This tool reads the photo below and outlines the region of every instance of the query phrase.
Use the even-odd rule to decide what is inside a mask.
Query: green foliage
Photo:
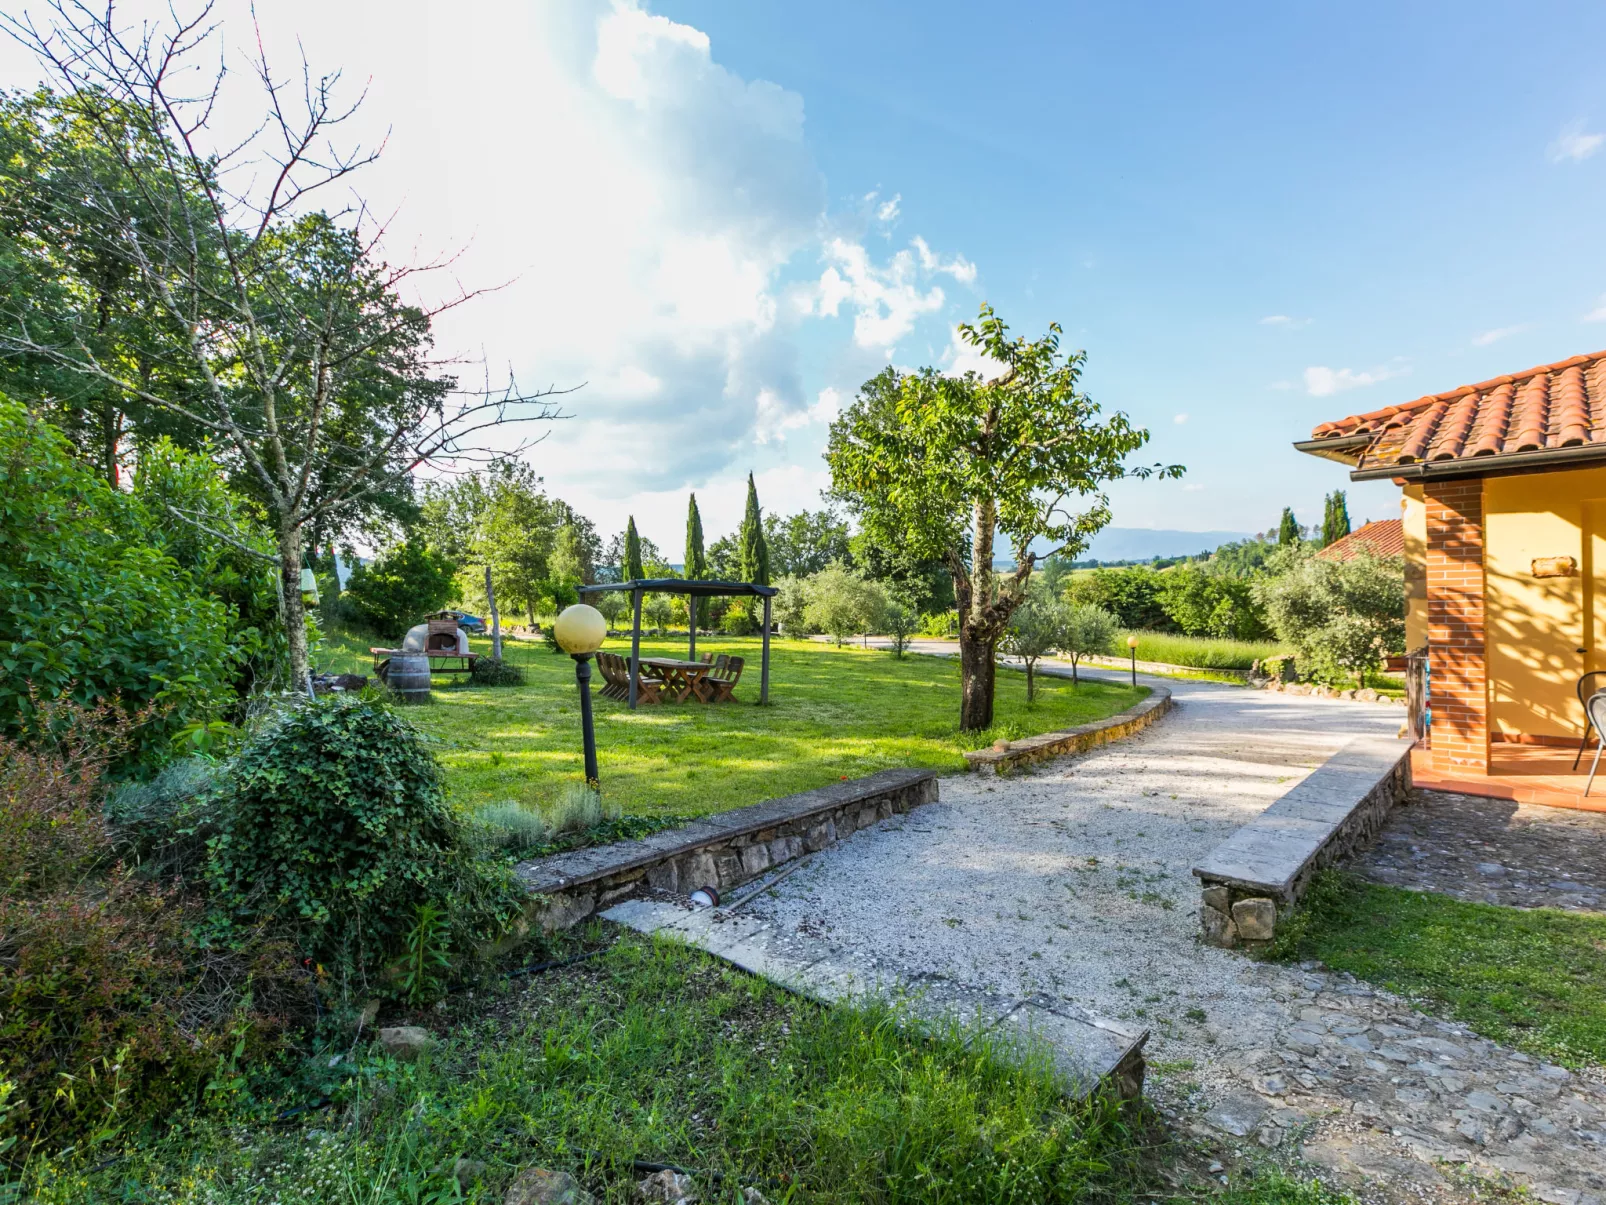
[[[404,935],[402,956],[395,965],[399,993],[408,1004],[415,1007],[438,1000],[451,969],[450,948],[450,928],[446,913],[431,900],[417,905],[412,925]]]
[[[1167,616],[1184,634],[1196,636],[1218,636],[1244,640],[1264,639],[1269,633],[1264,614],[1255,602],[1250,581],[1190,565],[1180,565],[1158,574],[1158,598]]]
[[[398,945],[409,918],[421,903],[444,897],[442,887],[459,845],[460,825],[445,801],[439,768],[417,729],[381,705],[358,698],[331,696],[285,709],[255,733],[226,772],[218,833],[210,839],[208,875],[215,900],[231,922],[273,921],[295,934],[301,949],[327,965],[369,970]]]
[[[76,458],[60,431],[0,397],[0,570],[0,734],[18,734],[37,713],[39,701],[65,695],[84,703],[116,698],[129,713],[144,712],[149,718],[129,755],[137,759],[166,757],[170,736],[189,720],[217,713],[230,699],[229,687],[242,650],[230,644],[229,608],[212,597],[174,559],[146,540],[143,512],[128,496],[109,487]]]
[[[1035,702],[1035,669],[1037,661],[1063,646],[1066,640],[1069,608],[1045,589],[1040,587],[1029,592],[1025,600],[1014,610],[999,645],[1000,651],[1024,661],[1027,678],[1027,702]]]
[[[1139,640],[1136,656],[1139,660],[1166,664],[1183,668],[1249,670],[1257,660],[1277,657],[1287,650],[1275,641],[1249,642],[1226,638],[1192,637],[1179,634],[1147,631],[1120,632],[1119,655],[1127,655],[1123,637],[1135,635]]]
[[[1166,612],[1161,597],[1162,573],[1146,566],[1133,566],[1125,568],[1103,568],[1073,574],[1067,581],[1063,591],[1064,600],[1073,605],[1090,605],[1109,611],[1123,628],[1161,630],[1173,629],[1174,623]]]
[[[879,627],[887,601],[885,593],[878,584],[868,580],[856,571],[840,563],[833,563],[807,581],[804,621],[816,629],[831,635],[839,646],[853,635],[875,631]]]
[[[759,625],[753,616],[751,607],[737,607],[733,606],[725,609],[720,616],[718,629],[721,633],[732,636],[751,636],[757,633]]]
[[[921,635],[938,639],[951,638],[957,632],[958,624],[957,612],[950,610],[923,615],[919,631]]]
[[[474,820],[485,830],[494,846],[517,856],[528,856],[546,844],[551,836],[548,824],[539,809],[513,802],[487,805],[474,813]]]
[[[423,621],[425,615],[443,607],[454,595],[453,566],[418,538],[411,538],[386,550],[370,565],[359,565],[349,577],[343,599],[353,620],[374,630],[382,639],[399,640],[411,626]]]
[[[689,580],[701,580],[707,577],[707,561],[704,545],[704,534],[700,514],[694,492],[689,497],[686,542],[683,565],[685,577]]]
[[[1250,579],[1264,571],[1278,546],[1275,542],[1257,537],[1249,540],[1231,542],[1221,545],[1211,554],[1206,563],[1212,572],[1235,578]]]
[[[148,782],[130,782],[119,785],[106,800],[105,817],[121,854],[140,867],[144,873],[154,878],[194,877],[204,859],[204,843],[211,830],[216,786],[222,769],[208,756],[189,756],[170,762]]]
[[[1425,999],[1485,1036],[1576,1068],[1606,1062],[1606,918],[1545,908],[1521,909],[1462,901],[1441,894],[1388,887],[1338,873],[1328,873],[1308,891],[1289,934],[1272,953],[1288,959],[1317,958],[1335,968],[1414,999]]]
[[[819,571],[832,561],[852,562],[853,556],[847,523],[828,508],[815,512],[804,510],[785,518],[772,514],[764,516],[763,526],[771,573],[779,580],[787,576],[805,578]]]
[[[770,563],[762,513],[759,505],[754,478],[750,472],[744,515],[738,537],[742,581],[767,586],[770,582]]]
[[[284,1023],[295,1013],[294,970],[287,948],[256,938],[228,948],[200,950],[191,935],[204,915],[197,902],[175,887],[146,882],[129,870],[101,816],[104,776],[133,738],[127,717],[108,707],[93,710],[57,704],[51,716],[54,739],[28,746],[0,737],[0,1002],[0,1081],[16,1085],[2,1127],[27,1147],[106,1138],[192,1103],[221,1054],[241,1043],[255,1056],[275,1046]]]
[[[889,599],[883,610],[881,624],[891,641],[889,649],[895,657],[902,658],[919,627],[919,617],[913,608],[895,599]]]
[[[1346,493],[1340,490],[1329,494],[1325,499],[1321,541],[1324,546],[1331,545],[1351,532],[1351,523],[1347,508]]]
[[[1353,673],[1362,686],[1367,672],[1377,667],[1388,654],[1403,651],[1405,600],[1403,564],[1399,558],[1378,559],[1368,551],[1345,561],[1328,561],[1297,544],[1281,554],[1276,567],[1283,572],[1254,584],[1254,595],[1275,634],[1298,653],[1301,665],[1325,677]]]
[[[503,659],[482,656],[475,661],[471,671],[471,679],[474,684],[495,687],[523,686],[525,680],[522,670],[517,666]]]
[[[787,636],[798,637],[810,635],[814,630],[807,620],[806,611],[808,598],[807,583],[804,579],[794,576],[784,576],[775,583],[778,592],[772,603],[772,616]]]
[[[1115,616],[1099,607],[1089,604],[1068,605],[1063,623],[1060,647],[1063,653],[1072,661],[1074,677],[1080,658],[1091,655],[1106,655],[1114,652],[1119,625]]]
[[[629,581],[643,580],[645,576],[642,563],[642,546],[632,514],[628,519],[624,545],[624,559],[621,565],[624,580]]]
[[[1292,508],[1285,507],[1279,523],[1277,544],[1281,547],[1288,547],[1299,543],[1301,539],[1301,529],[1294,515]]]

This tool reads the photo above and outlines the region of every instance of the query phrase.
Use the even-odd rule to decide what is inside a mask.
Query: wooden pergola
[[[642,598],[649,593],[679,594],[688,596],[689,620],[688,660],[696,660],[697,620],[697,599],[708,597],[760,597],[763,601],[761,675],[759,706],[768,704],[770,638],[772,601],[777,592],[775,587],[751,583],[670,578],[636,580],[624,582],[582,586],[577,590],[583,601],[589,601],[589,597],[600,593],[630,591],[632,598],[632,650],[630,660],[629,707],[636,709],[639,685]]]

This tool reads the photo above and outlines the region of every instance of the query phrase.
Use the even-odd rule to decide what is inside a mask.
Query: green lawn
[[[423,1062],[402,1066],[346,1035],[310,1059],[299,1083],[264,1084],[181,1119],[161,1138],[116,1136],[60,1162],[35,1161],[22,1198],[46,1205],[133,1201],[217,1205],[305,1202],[309,1205],[495,1205],[521,1167],[540,1166],[572,1173],[602,1202],[635,1202],[636,1161],[673,1164],[692,1172],[707,1205],[743,1201],[742,1189],[757,1188],[770,1203],[1042,1203],[1155,1196],[1165,1185],[1143,1158],[1141,1119],[1105,1105],[1072,1105],[1061,1096],[1046,1057],[995,1050],[985,1036],[966,1042],[963,1031],[910,1035],[887,1009],[822,1008],[688,949],[627,935],[599,958],[467,998],[422,1020],[445,1039]],[[483,1165],[461,1194],[449,1175],[459,1157]]]
[[[1606,916],[1545,909],[1525,910],[1461,901],[1448,896],[1372,884],[1349,876],[1327,875],[1308,894],[1292,937],[1277,953],[1293,958],[1313,958],[1396,992],[1426,1000],[1486,1036],[1567,1065],[1606,1062]]]
[[[920,655],[897,659],[884,651],[783,640],[772,640],[771,707],[754,707],[759,687],[759,640],[718,636],[701,639],[698,649],[744,656],[747,663],[734,706],[668,705],[630,709],[593,691],[601,776],[605,797],[629,814],[689,816],[728,809],[892,767],[916,766],[948,771],[963,769],[962,752],[985,747],[1000,737],[1012,739],[1105,718],[1132,706],[1148,692],[1111,684],[1039,678],[1037,702],[1027,707],[1022,673],[998,672],[994,729],[981,733],[958,732],[958,664]],[[567,783],[581,781],[583,770],[573,663],[534,642],[509,642],[506,656],[526,672],[525,686],[491,689],[436,676],[433,705],[413,708],[411,718],[438,742],[450,793],[468,808],[506,800],[543,806]],[[315,658],[319,666],[367,672],[366,640],[347,638]],[[643,655],[685,656],[684,641],[644,639]],[[628,642],[614,640],[607,648],[628,653]],[[489,648],[488,641],[474,641],[476,652]]]

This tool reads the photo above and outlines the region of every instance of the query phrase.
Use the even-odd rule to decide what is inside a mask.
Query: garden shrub
[[[495,687],[523,685],[525,680],[522,669],[502,659],[482,656],[475,661],[471,673],[471,680],[474,684]]]
[[[1278,637],[1296,650],[1300,669],[1335,682],[1353,674],[1358,685],[1364,686],[1367,672],[1378,667],[1388,654],[1403,652],[1405,639],[1405,594],[1403,561],[1399,558],[1377,558],[1368,551],[1345,561],[1330,561],[1313,555],[1301,545],[1294,545],[1276,558],[1279,575],[1256,583],[1253,591]]]
[[[125,748],[126,764],[165,756],[168,735],[192,718],[213,714],[227,699],[238,650],[230,647],[228,611],[173,560],[137,537],[142,521],[133,503],[75,458],[65,435],[0,395],[0,591],[0,734],[16,736],[26,728],[40,701],[67,695],[85,705],[115,698],[128,713],[144,713],[147,721]]]
[[[331,695],[295,704],[269,721],[245,745],[221,782],[216,834],[210,839],[208,875],[216,902],[231,924],[265,922],[285,927],[304,954],[342,976],[337,991],[368,984],[399,946],[418,908],[431,901],[450,903],[456,949],[467,950],[478,938],[492,934],[514,905],[513,888],[497,868],[480,868],[462,842],[462,825],[445,800],[440,770],[422,735],[408,722],[375,700]]]
[[[1263,640],[1270,634],[1264,612],[1254,600],[1250,581],[1213,571],[1189,566],[1177,566],[1159,575],[1158,597],[1167,615],[1183,633],[1192,636],[1211,636],[1245,640]]]
[[[1096,606],[1115,615],[1121,627],[1129,629],[1176,630],[1176,625],[1164,607],[1161,595],[1163,574],[1145,565],[1121,568],[1100,568],[1090,572],[1073,574],[1064,585],[1063,597],[1069,604]]]
[[[216,788],[221,772],[220,765],[209,757],[185,757],[167,764],[150,781],[125,783],[113,790],[105,805],[105,817],[121,854],[139,864],[146,877],[194,877],[204,864],[205,840],[211,835]]]
[[[51,712],[56,739],[28,744],[0,737],[0,1019],[0,1079],[17,1085],[0,1140],[20,1136],[24,1152],[38,1143],[50,1147],[138,1124],[193,1102],[238,1046],[250,1057],[272,1050],[303,997],[288,948],[249,935],[235,947],[201,949],[192,937],[205,909],[177,888],[139,880],[118,861],[101,813],[105,774],[135,738],[134,721],[108,706],[92,709],[57,703]]]

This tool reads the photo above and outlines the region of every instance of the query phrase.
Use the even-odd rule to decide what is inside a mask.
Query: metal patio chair
[[[1573,771],[1577,770],[1581,757],[1587,746],[1592,728],[1588,713],[1588,701],[1606,682],[1606,671],[1593,671],[1581,675],[1574,686],[1581,706],[1585,712],[1585,720],[1578,750],[1575,756]]]

